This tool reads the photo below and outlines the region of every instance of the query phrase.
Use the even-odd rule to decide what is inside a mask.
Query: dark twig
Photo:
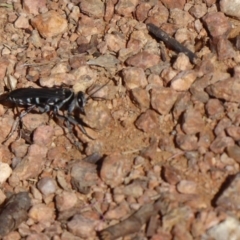
[[[119,223],[111,226],[103,230],[99,233],[100,235],[100,239],[105,240],[113,240],[134,233],[138,232],[141,228],[143,224],[144,224],[149,220],[151,216],[157,215],[158,211],[156,211],[154,207],[154,203],[150,203],[144,205],[137,211],[131,215],[131,216]]]
[[[171,205],[174,201],[172,199],[172,195],[170,199],[167,194],[160,194],[158,199],[154,202],[153,201],[145,204],[138,210],[128,217],[121,222],[111,226],[99,232],[100,239],[103,240],[114,240],[127,235],[139,232],[142,226],[149,221],[150,218],[155,216],[155,217],[159,214],[163,216],[164,215],[168,212]]]
[[[187,55],[192,63],[194,63],[194,59],[196,59],[196,55],[191,51],[180,43],[175,39],[170,36],[165,32],[159,28],[155,25],[151,23],[149,23],[148,22],[147,27],[150,33],[154,35],[154,36],[162,41],[171,48],[175,51],[178,52],[182,52]]]

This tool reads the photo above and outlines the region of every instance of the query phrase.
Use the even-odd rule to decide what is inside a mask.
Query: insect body
[[[53,111],[57,115],[59,110],[68,105],[68,112],[71,113],[75,108],[79,108],[82,113],[84,113],[84,107],[86,103],[85,95],[81,91],[75,94],[70,89],[64,88],[19,88],[10,92],[6,100],[10,101],[18,106],[34,106],[38,108],[42,112],[46,112]]]
[[[13,103],[17,106],[27,107],[26,111],[22,112],[19,117],[18,122],[27,114],[33,109],[36,108],[42,113],[47,112],[52,112],[54,116],[61,118],[67,121],[68,127],[70,123],[76,125],[78,125],[83,133],[90,138],[91,138],[86,132],[86,131],[80,122],[74,118],[73,113],[76,108],[84,115],[84,107],[87,101],[83,92],[80,91],[76,94],[71,90],[67,88],[21,88],[11,91],[7,96],[5,100],[6,101]],[[58,110],[67,110],[67,114],[60,114]],[[9,138],[15,129],[13,128],[7,139]]]

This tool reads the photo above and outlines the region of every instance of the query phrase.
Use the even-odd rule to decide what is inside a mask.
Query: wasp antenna
[[[111,80],[108,81],[108,82],[103,85],[98,89],[92,93],[88,96],[87,95],[86,102],[90,99],[88,98],[92,98],[90,97],[92,96],[97,92],[107,85],[108,85],[108,84]]]

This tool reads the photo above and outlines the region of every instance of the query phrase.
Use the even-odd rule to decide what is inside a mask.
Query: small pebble
[[[238,18],[239,20],[240,16],[240,12],[239,14],[240,8],[239,1],[237,0],[230,0],[232,1],[225,0],[221,0],[220,3],[220,8],[222,12],[229,16]]]
[[[205,125],[204,126],[204,121],[201,113],[198,111],[194,109],[189,109],[184,113],[183,118],[183,122],[182,127],[183,131],[187,134],[195,134],[199,132],[201,132]]]
[[[95,234],[93,233],[95,232],[94,229],[96,225],[96,220],[91,219],[83,216],[80,214],[76,214],[69,222],[68,220],[67,226],[69,231],[76,236],[77,236],[81,238],[88,239],[92,238]]]
[[[197,140],[198,140],[196,136],[194,135],[186,135],[180,134],[176,136],[176,142],[177,144],[182,150],[187,151],[192,151],[197,149],[198,147]]]
[[[170,88],[159,87],[157,88],[153,88],[151,91],[151,104],[153,109],[154,109],[161,114],[164,115],[168,114],[172,108],[178,96],[177,92]]]
[[[136,127],[144,131],[145,132],[150,132],[159,131],[159,116],[155,111],[148,109],[146,112],[142,113],[135,123]]]
[[[229,216],[228,218],[223,221],[217,224],[214,224],[211,228],[207,230],[206,235],[207,238],[211,239],[216,239],[220,240],[231,239],[231,238],[236,239],[239,237],[240,233],[239,222],[240,224],[239,220],[233,217]]]
[[[54,132],[53,128],[50,126],[46,126],[42,125],[44,126],[40,126],[34,131],[33,140],[35,144],[46,146],[50,145],[52,142],[52,140]]]
[[[179,53],[179,54],[176,60],[173,65],[173,68],[179,71],[183,71],[191,69],[192,67],[190,63],[189,58],[183,53]]]
[[[224,151],[226,147],[234,146],[234,140],[232,138],[228,137],[225,137],[219,136],[211,143],[210,147],[211,151],[213,151],[215,153],[223,153],[223,151]]]
[[[183,71],[178,74],[173,78],[171,82],[171,86],[174,90],[179,91],[184,91],[188,90],[196,79],[197,76],[196,75],[195,71],[189,70],[187,71]]]
[[[53,221],[53,220],[55,216],[54,212],[54,208],[46,206],[46,205],[41,203],[33,206],[29,211],[29,217],[33,219],[34,221],[39,222],[49,222]]]
[[[197,190],[197,186],[195,182],[187,180],[181,180],[177,185],[177,189],[180,193],[189,194],[195,194]]]
[[[81,0],[80,7],[81,11],[90,16],[93,16],[95,18],[102,18],[104,15],[104,3],[102,1],[98,0],[83,0],[82,2]]]
[[[131,16],[132,12],[134,11],[136,6],[137,6],[138,2],[137,0],[120,0],[115,7],[115,9],[116,13],[117,13],[124,16]]]
[[[123,69],[123,73],[122,71],[123,76],[123,80],[127,89],[133,89],[139,87],[140,87],[144,88],[147,84],[147,80],[144,72],[143,69],[135,67],[130,67]]]
[[[229,156],[229,157],[233,158],[236,162],[240,163],[240,147],[235,144],[235,145],[227,147],[227,152]]]
[[[145,109],[149,108],[150,104],[150,99],[149,94],[145,89],[139,88],[135,88],[131,90],[131,96],[134,103],[136,103],[137,106],[141,109]]]
[[[16,20],[14,24],[16,28],[21,28],[25,29],[29,28],[29,19],[25,17],[27,16],[20,15],[17,20]]]
[[[53,10],[52,10],[45,13],[38,15],[34,18],[31,21],[32,26],[37,29],[44,38],[50,37],[54,37],[65,32],[67,29],[67,20],[61,15],[55,11]]]
[[[62,192],[63,193],[57,195],[56,198],[56,206],[58,210],[58,211],[62,212],[60,211],[65,211],[71,209],[73,207],[74,207],[78,200],[77,195],[73,192],[69,192],[66,191]]]
[[[55,192],[57,188],[56,181],[53,179],[49,177],[46,177],[42,178],[39,182],[38,180],[37,186],[40,191],[46,196],[51,194]]]
[[[40,0],[36,1],[28,0],[23,0],[22,3],[23,3],[23,7],[24,11],[28,12],[28,13],[36,15],[39,14],[39,10],[45,8],[46,6],[46,0]]]
[[[208,13],[203,17],[203,21],[205,25],[206,24],[208,30],[213,38],[215,38],[223,36],[227,36],[231,28],[231,26],[226,16],[221,12],[210,12],[212,13]]]
[[[222,102],[218,99],[209,99],[209,100],[206,105],[206,109],[207,113],[211,119],[221,119],[219,118],[223,117],[224,113],[224,108]]]
[[[107,211],[105,215],[104,215],[106,219],[112,220],[113,219],[120,219],[124,216],[129,213],[130,210],[129,207],[128,203],[126,201],[122,201],[118,206],[114,208]]]
[[[143,51],[133,56],[128,58],[126,61],[127,64],[134,67],[138,67],[144,69],[146,69],[154,66],[160,63],[160,59],[159,55],[154,54]]]
[[[125,176],[126,176],[130,169],[131,165],[126,155],[114,154],[107,156],[103,161],[102,166],[100,172],[101,179],[108,185],[109,185],[112,187],[113,187],[117,186],[123,182]],[[111,171],[108,170],[111,169]]]
[[[173,1],[175,0],[162,0],[161,2],[169,9],[175,9],[173,8],[183,9],[184,6],[186,2],[185,0]]]
[[[3,184],[10,176],[12,172],[12,170],[8,164],[6,163],[0,162],[0,184]]]

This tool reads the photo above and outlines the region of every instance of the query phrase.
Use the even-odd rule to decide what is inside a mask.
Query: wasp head
[[[77,93],[77,99],[76,97],[77,101],[77,104],[81,112],[81,113],[85,114],[85,112],[84,108],[86,104],[87,100],[85,97],[84,93],[81,91]]]

